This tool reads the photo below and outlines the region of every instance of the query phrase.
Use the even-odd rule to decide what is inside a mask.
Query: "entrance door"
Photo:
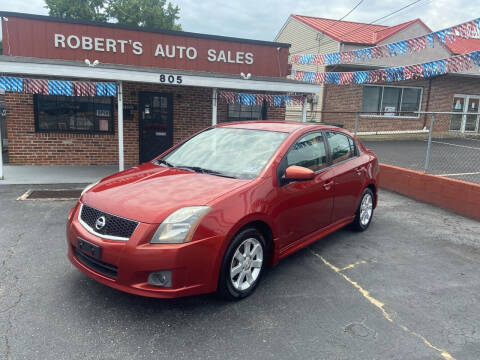
[[[464,129],[465,132],[477,132],[478,130],[479,114],[479,108],[480,98],[478,97],[470,97],[468,98],[467,107],[467,113],[465,114]]]
[[[457,113],[459,114],[452,114],[450,125],[450,131],[473,132],[478,132],[479,128],[480,108],[479,109],[480,101],[480,96],[459,95],[455,95],[454,98],[453,108],[453,112]]]
[[[164,93],[141,92],[139,96],[140,137],[140,162],[145,162],[151,160],[169,148],[173,145],[173,131],[172,108],[172,95]]]

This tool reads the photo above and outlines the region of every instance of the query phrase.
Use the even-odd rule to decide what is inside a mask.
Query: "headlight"
[[[149,243],[165,244],[182,243],[190,241],[198,225],[202,219],[212,208],[208,206],[193,206],[182,208],[172,213],[161,223]]]
[[[80,197],[90,189],[96,185],[101,181],[99,180],[85,187],[83,191],[81,193]]]

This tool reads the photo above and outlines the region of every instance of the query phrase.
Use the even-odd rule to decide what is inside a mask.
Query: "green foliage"
[[[179,7],[166,2],[168,0],[45,0],[46,7],[49,11],[50,16],[105,22],[110,20],[116,23],[133,26],[137,26],[160,29],[177,30],[181,30],[181,25],[176,22],[179,18]]]
[[[49,11],[49,15],[57,17],[78,19],[104,22],[108,20],[104,10],[105,0],[45,0],[46,6],[45,6]]]
[[[173,6],[170,2],[166,5],[166,0],[108,0],[107,12],[110,17],[117,20],[118,23],[128,25],[162,29],[181,30],[181,25],[175,23],[179,18],[179,6]]]

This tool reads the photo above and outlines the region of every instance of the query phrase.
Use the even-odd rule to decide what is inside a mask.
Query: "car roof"
[[[291,121],[278,121],[261,120],[257,121],[244,121],[225,123],[217,125],[217,127],[222,127],[244,129],[260,130],[269,131],[273,131],[291,133],[295,132],[298,130],[311,128],[312,129],[324,130],[331,129],[338,129],[337,127],[326,125],[319,123],[311,123]]]

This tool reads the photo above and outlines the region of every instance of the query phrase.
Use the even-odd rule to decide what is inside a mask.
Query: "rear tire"
[[[238,232],[227,248],[221,266],[217,293],[223,298],[230,301],[243,299],[253,293],[257,286],[263,274],[266,262],[267,252],[266,242],[262,234],[256,228],[250,227]]]
[[[366,230],[369,226],[373,217],[373,211],[374,195],[370,188],[365,188],[360,199],[359,205],[357,209],[354,221],[352,223],[352,228],[356,231],[362,231]]]

